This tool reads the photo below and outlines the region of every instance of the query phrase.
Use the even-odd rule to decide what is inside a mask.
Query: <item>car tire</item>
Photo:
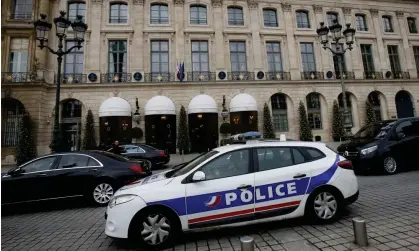
[[[385,174],[392,175],[398,172],[399,168],[398,164],[395,158],[389,155],[383,158],[383,163],[382,161],[383,166],[383,170]]]
[[[135,244],[148,250],[157,250],[167,248],[172,246],[177,236],[180,232],[180,223],[175,214],[168,209],[156,207],[148,209],[138,213],[131,223],[129,234],[129,240]]]
[[[338,219],[344,205],[343,201],[343,197],[339,192],[332,188],[326,187],[317,189],[310,195],[306,202],[305,215],[309,221],[313,223],[320,224],[327,224],[333,222]]]
[[[154,166],[150,160],[145,159],[140,161],[143,161],[143,164],[144,168],[147,173],[151,173],[153,169]]]
[[[93,204],[97,206],[107,206],[114,193],[116,192],[116,187],[109,181],[103,181],[96,183],[96,184],[91,191],[89,195]]]

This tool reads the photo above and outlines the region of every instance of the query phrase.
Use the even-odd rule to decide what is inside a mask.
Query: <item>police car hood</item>
[[[118,190],[118,192],[127,193],[131,193],[136,194],[140,193],[145,190],[152,190],[161,187],[165,186],[173,180],[173,178],[168,178],[164,175],[169,171],[165,172],[164,172],[152,175],[134,182],[125,186]]]

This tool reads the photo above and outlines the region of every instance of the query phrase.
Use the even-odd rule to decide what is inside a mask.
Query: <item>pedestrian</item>
[[[119,144],[119,141],[117,140],[116,139],[112,147],[112,151],[114,154],[118,154],[118,155],[122,153],[123,151]]]

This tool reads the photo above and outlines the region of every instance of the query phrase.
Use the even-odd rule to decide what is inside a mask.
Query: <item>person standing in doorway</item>
[[[112,147],[112,151],[114,154],[118,154],[118,155],[122,153],[123,151],[119,144],[119,141],[117,140],[116,139]]]

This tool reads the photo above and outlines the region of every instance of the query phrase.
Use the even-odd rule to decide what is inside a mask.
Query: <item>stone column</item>
[[[415,64],[413,56],[413,52],[410,47],[409,44],[407,27],[408,27],[405,19],[404,18],[404,13],[401,11],[396,11],[396,15],[399,23],[400,30],[400,34],[402,38],[403,43],[403,47],[405,59],[406,62],[405,67],[402,67],[402,70],[409,73],[412,79],[417,77],[417,72],[415,69]]]
[[[327,73],[329,71],[334,71],[333,67],[332,58],[333,56],[329,50],[325,50],[323,49],[323,45],[319,43],[321,48],[320,57],[321,55],[321,60],[323,67],[323,69],[316,69],[323,72]],[[327,25],[326,21],[323,14],[323,6],[321,5],[314,5],[313,7],[316,19],[316,26],[320,25],[321,22],[325,22],[325,25]]]
[[[250,17],[252,37],[252,42],[251,46],[253,50],[253,67],[248,69],[250,70],[248,71],[253,71],[251,70],[258,71],[263,70],[263,65],[262,58],[263,60],[261,49],[260,29],[259,20],[259,16],[258,11],[259,13],[258,4],[253,0],[249,0],[248,3],[249,8],[250,12]]]
[[[355,40],[353,45],[354,49],[352,51],[348,51],[346,52],[345,57],[347,67],[347,71],[351,72],[352,71],[354,72],[355,76],[355,78],[363,78],[362,61],[360,58],[360,53],[356,53],[361,51],[358,44],[357,44]],[[352,13],[351,8],[345,7],[342,8],[343,11],[345,24],[351,24],[352,28],[356,29],[355,25],[353,24]],[[342,27],[342,32],[347,28],[346,25],[342,24],[343,28]],[[346,41],[345,38],[343,38],[342,41],[345,45]]]
[[[131,54],[132,55],[130,68],[132,73],[144,71],[144,67],[143,62],[146,58],[140,55],[144,55],[144,48],[146,45],[143,38],[144,18],[144,0],[133,0],[133,3],[131,15],[132,19],[131,21],[134,32],[132,37]]]
[[[298,60],[296,59],[301,55],[297,55],[296,48],[296,46],[300,46],[296,42],[294,35],[294,29],[295,25],[293,21],[291,10],[291,5],[288,3],[281,3],[282,8],[284,15],[286,31],[287,35],[288,57],[289,62],[291,79],[293,80],[297,80],[301,79],[300,68],[298,64]]]
[[[224,21],[222,7],[222,0],[212,0],[213,14],[214,16],[213,21],[214,19],[215,37],[215,47],[212,48],[215,50],[216,58],[216,70],[224,70],[225,68],[224,53],[225,55],[224,48],[224,42],[223,31]]]
[[[35,41],[36,45],[35,57],[38,61],[38,65],[39,71],[44,71],[46,68],[47,55],[48,51],[46,48],[42,49],[42,50],[38,47],[39,43],[38,41]],[[50,14],[50,1],[48,0],[40,0],[39,3],[39,14],[45,14],[47,15],[47,19],[50,23],[51,22],[53,18]],[[53,33],[55,34],[55,30],[52,29],[52,33],[51,31],[50,34]],[[34,18],[37,20],[41,17],[39,16],[38,16]]]
[[[101,38],[102,38],[100,30],[101,30],[102,12],[102,0],[92,0],[90,8],[90,19],[91,21],[88,28],[91,32],[90,33],[90,37],[88,46],[88,50],[85,50],[86,56],[86,61],[85,68],[88,73],[93,72],[97,73],[100,78],[101,48],[103,49],[104,44],[102,44]]]
[[[174,59],[174,62],[178,60],[183,61],[185,61],[185,50],[184,43],[185,45],[184,28],[184,0],[175,0],[175,8],[174,6],[175,11],[173,16],[174,16],[175,37],[175,41],[174,46],[177,48],[173,48],[176,50],[176,55]],[[175,65],[175,63],[171,63],[173,64],[171,65]]]
[[[377,46],[380,64],[379,65],[375,65],[376,71],[380,71],[384,73],[390,69],[390,66],[385,62],[387,62],[386,57],[386,49],[384,46],[382,35],[382,31],[381,22],[379,15],[379,11],[376,9],[370,9],[370,12],[372,16],[374,28],[376,34],[377,42]]]

